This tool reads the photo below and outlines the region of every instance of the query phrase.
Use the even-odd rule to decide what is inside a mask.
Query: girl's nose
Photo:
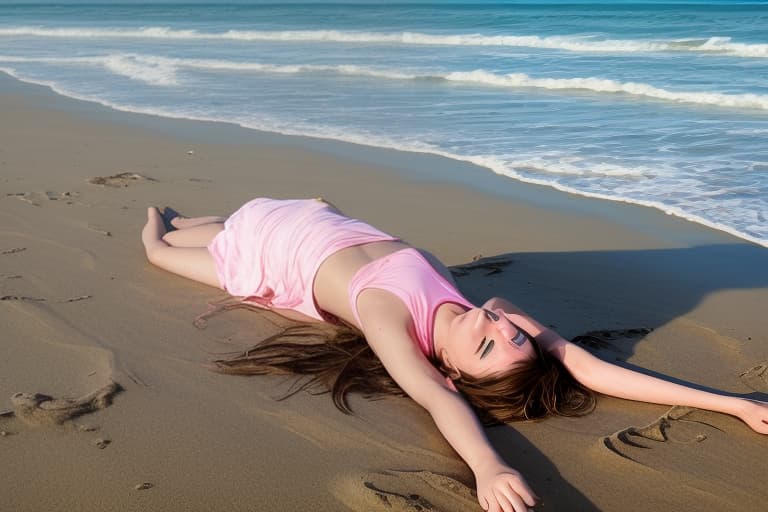
[[[498,319],[494,322],[497,328],[504,338],[509,341],[513,339],[517,336],[517,330],[515,326],[507,319],[503,311],[497,308],[494,312]]]

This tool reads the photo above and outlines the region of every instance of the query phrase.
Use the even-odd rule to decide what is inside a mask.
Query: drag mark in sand
[[[626,472],[628,479],[641,478],[644,471],[648,470],[658,473],[666,482],[682,488],[689,488],[722,502],[710,508],[718,510],[763,510],[768,502],[768,490],[764,483],[765,452],[760,448],[761,439],[755,439],[737,419],[725,415],[690,407],[675,406],[653,422],[643,427],[628,427],[600,439],[595,446],[602,464],[625,466],[619,470]],[[741,436],[745,434],[749,435],[748,445],[742,446]],[[689,510],[698,510],[694,502]],[[736,502],[742,506],[735,507]]]
[[[102,229],[96,226],[89,224],[88,223],[87,228],[91,231],[93,231],[107,237],[111,237],[113,235],[110,231]]]
[[[477,270],[486,270],[483,276],[487,276],[503,272],[506,267],[512,263],[512,259],[502,256],[484,258],[481,254],[474,257],[472,262],[448,267],[454,277],[464,277]]]
[[[0,252],[0,255],[8,255],[18,253],[26,250],[26,247],[17,247],[15,248],[7,249]]]
[[[10,193],[6,194],[6,197],[15,197],[20,200],[28,203],[33,206],[40,206],[40,204],[36,202],[31,198],[31,194],[24,192],[18,193]]]
[[[629,340],[642,337],[653,331],[649,328],[642,327],[638,328],[607,330],[600,330],[590,331],[578,336],[574,337],[571,341],[576,344],[596,350],[610,350],[615,352],[619,352],[618,348],[612,342],[620,339]]]
[[[740,377],[743,383],[753,390],[761,392],[768,392],[768,362],[764,362],[747,370],[740,374]]]
[[[10,301],[33,302],[39,302],[46,301],[46,298],[39,297],[35,297],[12,295],[5,295],[0,297],[0,301]],[[83,295],[81,296],[73,297],[65,299],[60,300],[57,302],[66,303],[76,302],[92,298],[92,295]]]
[[[88,183],[118,188],[123,188],[141,181],[147,181],[156,182],[157,180],[139,173],[129,172],[122,172],[113,175],[104,177],[99,176],[88,179]]]
[[[353,510],[392,512],[426,512],[475,510],[478,506],[474,493],[470,488],[454,478],[428,471],[415,471],[388,470],[347,477],[335,484],[335,496]]]
[[[653,422],[643,427],[628,427],[602,439],[602,443],[607,449],[623,458],[645,465],[649,465],[642,462],[642,451],[651,449],[669,441],[671,431],[675,428],[674,442],[679,443],[699,443],[708,439],[713,431],[723,433],[721,429],[705,422],[692,419],[691,414],[698,410],[690,407],[674,406],[666,413]],[[681,428],[683,425],[689,428]]]
[[[33,206],[40,206],[42,201],[63,201],[69,205],[74,204],[74,200],[79,194],[76,192],[70,192],[68,191],[59,193],[50,191],[43,192],[22,192],[6,193],[6,197],[15,197]]]
[[[46,298],[32,297],[26,296],[8,295],[0,296],[0,301],[14,301],[33,302],[37,302],[46,301]]]
[[[364,484],[367,489],[371,490],[380,501],[384,505],[388,508],[395,508],[401,510],[430,511],[435,510],[431,503],[425,498],[417,494],[411,494],[407,495],[378,488],[373,482],[365,481]]]
[[[92,298],[92,296],[90,295],[81,295],[83,296],[79,296],[61,300],[61,301],[58,302],[66,303],[77,302],[82,300],[86,300]]]
[[[13,410],[13,415],[25,423],[32,426],[51,425],[59,425],[80,416],[98,411],[107,407],[111,404],[114,396],[124,389],[116,382],[111,382],[93,392],[76,399],[68,398],[55,398],[47,395],[36,393],[16,393],[11,398]]]

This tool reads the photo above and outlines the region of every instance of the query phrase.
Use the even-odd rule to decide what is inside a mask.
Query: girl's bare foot
[[[148,219],[142,231],[142,240],[147,256],[150,257],[150,254],[155,250],[159,248],[168,246],[162,239],[162,237],[166,232],[163,220],[158,210],[154,207],[149,207],[147,213]]]

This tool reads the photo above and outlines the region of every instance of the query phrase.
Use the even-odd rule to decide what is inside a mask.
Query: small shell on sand
[[[153,484],[149,482],[144,482],[140,484],[138,484],[133,488],[136,490],[146,490],[150,489],[154,487],[154,484]]]

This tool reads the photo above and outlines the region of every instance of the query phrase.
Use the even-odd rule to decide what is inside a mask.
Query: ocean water
[[[26,81],[48,84],[61,94],[95,101],[124,110],[196,119],[222,120],[261,130],[320,137],[398,149],[433,153],[480,164],[491,172],[584,195],[642,204],[723,230],[768,247],[768,2],[705,1],[680,3],[555,1],[323,3],[275,2],[111,2],[102,4],[73,1],[0,3],[0,69]]]

